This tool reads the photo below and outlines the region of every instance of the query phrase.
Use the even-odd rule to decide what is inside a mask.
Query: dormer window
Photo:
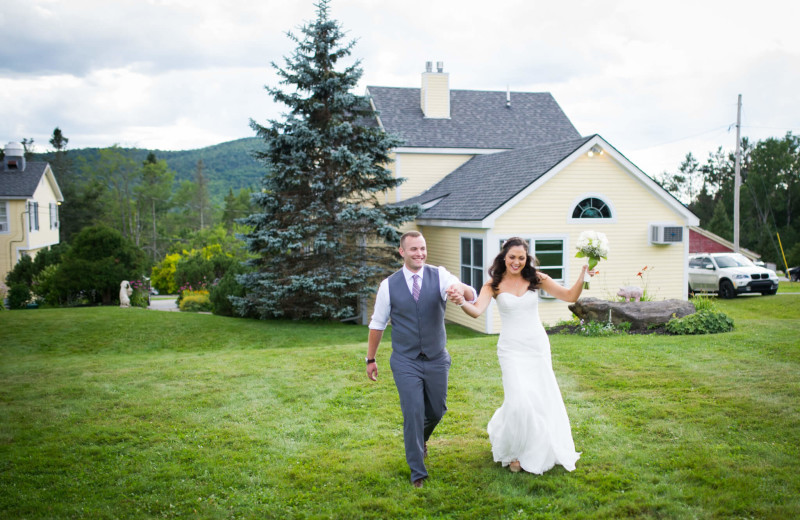
[[[589,197],[580,201],[574,208],[572,214],[572,219],[610,219],[613,217],[610,206],[606,202],[599,198],[595,197]]]
[[[12,159],[8,159],[6,162],[8,171],[9,170],[16,170],[18,169],[18,165],[16,160]]]

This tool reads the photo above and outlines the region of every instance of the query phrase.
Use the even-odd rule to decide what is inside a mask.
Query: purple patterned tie
[[[419,299],[420,294],[419,275],[414,274],[412,277],[413,282],[412,289],[412,294],[415,300],[416,301],[420,300]]]

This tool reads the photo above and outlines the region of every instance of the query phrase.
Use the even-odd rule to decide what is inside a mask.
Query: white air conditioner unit
[[[650,225],[650,244],[666,244],[683,243],[683,226],[658,225]]]

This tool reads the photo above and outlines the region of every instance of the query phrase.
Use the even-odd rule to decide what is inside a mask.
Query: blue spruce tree
[[[245,237],[249,250],[259,256],[252,263],[256,270],[237,278],[246,290],[246,296],[232,299],[238,314],[262,318],[281,317],[296,319],[341,319],[357,315],[360,298],[367,296],[387,273],[398,265],[395,249],[399,238],[398,226],[416,217],[420,207],[387,206],[380,203],[378,196],[400,184],[385,167],[390,161],[390,151],[401,143],[398,139],[383,132],[376,124],[376,116],[367,97],[351,93],[362,75],[359,61],[340,71],[336,70],[337,62],[350,55],[355,42],[340,43],[345,36],[338,22],[328,18],[328,0],[319,0],[316,21],[301,28],[304,38],[287,33],[297,44],[296,52],[285,58],[284,69],[272,63],[287,90],[265,87],[274,99],[290,108],[281,121],[271,120],[266,127],[251,120],[251,126],[264,141],[267,149],[256,154],[268,169],[260,192],[253,196],[259,211],[240,221],[253,227]]]

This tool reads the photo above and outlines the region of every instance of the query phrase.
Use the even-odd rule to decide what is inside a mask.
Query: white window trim
[[[483,280],[484,284],[488,279],[488,272],[487,257],[487,240],[485,235],[477,233],[461,233],[459,236],[458,276],[461,281],[461,270],[463,266],[462,261],[462,256],[461,243],[462,239],[479,239],[483,241],[482,253],[483,259],[482,257]],[[480,292],[481,287],[476,287],[472,284],[470,284],[476,291]]]
[[[39,210],[38,205],[38,201],[33,200],[29,200],[26,202],[26,206],[28,218],[28,233],[31,234],[40,231],[40,228],[38,220],[38,216]]]
[[[476,239],[483,239],[483,272],[484,284],[489,280],[488,268],[492,267],[486,263],[497,254],[496,250],[491,256],[489,253],[491,246],[491,240],[495,237],[490,233],[459,233],[458,246],[458,272],[457,276],[461,281],[461,238]],[[493,334],[493,308],[494,302],[490,302],[489,306],[484,313],[483,317],[484,321],[484,331],[489,334]],[[478,295],[482,288],[471,285]]]
[[[58,211],[59,207],[57,202],[49,202],[49,217],[50,225],[49,229],[53,230],[58,228],[59,226]]]
[[[617,211],[615,207],[606,196],[596,192],[587,192],[574,199],[568,207],[567,222],[573,224],[581,224],[585,225],[588,222],[602,224],[612,224],[617,222]],[[573,218],[572,215],[577,205],[587,198],[593,198],[598,199],[607,205],[611,212],[611,218],[583,218]]]
[[[0,204],[5,210],[6,221],[5,222],[5,229],[0,229],[0,234],[4,235],[6,234],[10,234],[10,229],[11,219],[9,210],[8,201],[4,200],[0,200]]]

